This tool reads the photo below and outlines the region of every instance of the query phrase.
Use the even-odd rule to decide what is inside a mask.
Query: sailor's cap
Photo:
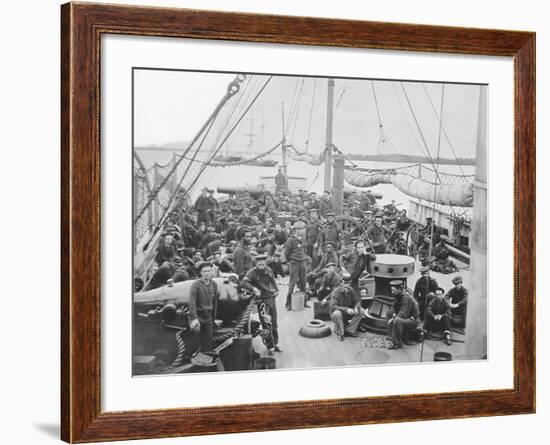
[[[263,254],[259,254],[253,259],[256,261],[263,261],[267,259],[268,258],[267,255]]]
[[[393,287],[401,287],[403,286],[403,282],[400,280],[393,280],[389,282],[389,285]]]
[[[306,226],[304,222],[302,221],[296,221],[293,226],[296,229],[304,229]]]
[[[344,272],[342,275],[342,280],[346,282],[352,281],[351,280],[351,274],[348,272]]]
[[[211,267],[213,266],[211,262],[207,261],[204,261],[197,263],[195,266],[199,273],[205,267]]]
[[[459,275],[455,276],[452,280],[453,285],[454,284],[461,283],[463,282],[463,278]]]

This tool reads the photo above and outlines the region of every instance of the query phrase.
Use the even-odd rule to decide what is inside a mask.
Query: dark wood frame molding
[[[68,442],[83,442],[332,426],[434,419],[531,413],[535,412],[535,33],[524,32],[283,16],[83,3],[69,3],[61,6],[61,200],[61,259],[61,326],[62,330],[61,437]],[[514,309],[514,389],[310,401],[148,411],[102,412],[100,408],[100,142],[100,38],[102,34],[118,34],[368,48],[506,56],[513,57],[515,74]]]

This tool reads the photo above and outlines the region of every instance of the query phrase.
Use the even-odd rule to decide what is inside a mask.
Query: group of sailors
[[[411,254],[402,234],[411,223],[404,210],[398,210],[394,202],[382,207],[370,191],[348,195],[344,202],[344,216],[355,219],[362,228],[359,238],[350,247],[346,238],[355,234],[342,231],[342,226],[336,222],[330,191],[320,196],[302,190],[294,194],[284,189],[281,193],[255,196],[245,192],[235,194],[222,201],[215,199],[214,191],[205,188],[192,206],[183,202],[171,213],[163,227],[155,258],[156,269],[147,282],[135,279],[135,291],[150,290],[170,283],[191,280],[189,311],[190,328],[198,333],[202,352],[212,352],[218,289],[212,278],[223,276],[241,288],[254,294],[263,334],[262,338],[270,354],[279,352],[276,299],[279,293],[278,277],[289,276],[285,304],[286,309],[291,310],[293,292],[297,288],[305,295],[304,305],[309,308],[309,298],[317,298],[329,307],[335,333],[342,342],[345,336],[356,336],[364,313],[361,302],[364,291],[359,285],[360,279],[368,275],[369,263],[382,253]],[[388,332],[392,337],[394,349],[402,346],[403,332],[424,318],[424,327],[445,332],[445,341],[450,342],[451,325],[463,325],[468,291],[461,284],[446,293],[429,274],[427,266],[411,295],[401,286],[395,286],[396,304],[388,321]],[[430,253],[434,255],[438,246],[445,246],[442,233],[429,221],[424,229]]]

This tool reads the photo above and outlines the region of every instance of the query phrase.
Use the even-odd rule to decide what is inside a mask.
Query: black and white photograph
[[[132,71],[132,210],[133,279],[132,376],[417,364],[487,360],[487,85],[402,79],[348,78],[262,73],[194,71],[135,66]]]

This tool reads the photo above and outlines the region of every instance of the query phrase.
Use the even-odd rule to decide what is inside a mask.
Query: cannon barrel
[[[171,285],[167,285],[151,290],[134,293],[134,304],[147,306],[164,304],[168,302],[174,303],[178,305],[184,304],[189,302],[189,293],[193,279],[188,281],[178,282]],[[236,288],[230,284],[223,278],[215,278],[212,280],[217,283],[220,294],[220,300],[239,300]]]
[[[344,197],[347,198],[354,192],[360,192],[361,194],[365,190],[357,189],[344,188]],[[372,193],[372,196],[377,199],[383,199],[383,195],[380,193]]]
[[[217,186],[217,193],[228,194],[235,194],[237,193],[248,192],[251,196],[255,197],[263,195],[267,190],[261,185],[246,185],[242,186]]]

